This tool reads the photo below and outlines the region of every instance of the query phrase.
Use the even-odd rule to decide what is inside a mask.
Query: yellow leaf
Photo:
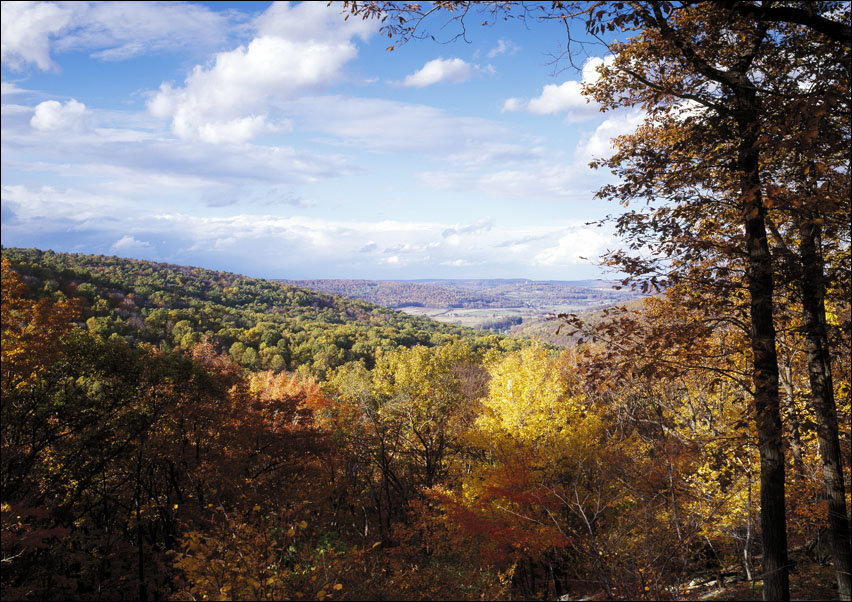
[[[303,520],[297,525],[302,529],[303,529],[307,528],[308,524],[305,520]]]
[[[337,591],[339,591],[343,589],[343,585],[339,583],[338,583],[334,585],[333,589]]]
[[[180,507],[179,506],[178,504],[174,504],[173,507],[174,510],[176,510]]]
[[[253,507],[253,511],[257,512],[261,510],[261,509],[260,505],[256,505]]]
[[[288,536],[292,537],[295,533],[295,529],[291,527],[287,532],[287,536]]]

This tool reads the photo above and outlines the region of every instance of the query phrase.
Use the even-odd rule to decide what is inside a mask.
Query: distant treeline
[[[313,280],[283,281],[291,284],[362,300],[392,308],[411,307],[430,307],[476,309],[483,308],[509,308],[540,307],[571,303],[594,305],[616,303],[639,296],[633,292],[613,289],[612,283],[591,281],[565,282],[541,282],[518,279],[514,280],[464,280],[408,281],[387,281],[332,279],[317,279]]]

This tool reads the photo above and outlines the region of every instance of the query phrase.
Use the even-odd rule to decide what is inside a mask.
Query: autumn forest
[[[136,259],[5,247],[2,251],[2,452],[0,463],[3,600],[554,600],[841,599],[852,598],[850,535],[852,425],[852,262],[850,258],[850,4],[836,1],[650,1],[642,2],[432,2],[344,2],[342,18],[379,20],[389,45],[416,44],[436,31],[513,18],[528,25],[552,19],[606,41],[612,58],[583,92],[606,109],[641,108],[645,120],[594,167],[617,177],[597,192],[620,243],[600,260],[631,300],[591,312],[562,313],[542,322],[557,338],[517,336],[440,322],[394,310],[416,285],[376,288],[381,305],[311,289],[308,280],[295,283]],[[489,305],[497,298],[451,297],[455,304]]]

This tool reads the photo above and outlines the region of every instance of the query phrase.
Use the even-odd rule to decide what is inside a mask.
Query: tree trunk
[[[818,251],[820,240],[820,226],[812,220],[803,224],[800,229],[800,250],[802,266],[802,296],[804,329],[813,407],[817,421],[817,433],[829,508],[829,523],[832,552],[840,599],[849,601],[852,597],[852,554],[850,542],[850,530],[846,512],[845,493],[835,400],[834,396],[825,313],[823,263]]]
[[[786,530],[785,495],[785,469],[779,396],[779,377],[773,311],[773,296],[774,292],[773,267],[766,234],[765,215],[766,211],[762,197],[754,114],[749,108],[754,105],[753,92],[744,92],[741,106],[747,106],[739,120],[741,138],[737,160],[737,167],[740,177],[740,191],[745,222],[745,238],[748,255],[748,283],[752,331],[753,372],[755,415],[760,459],[761,509],[761,534],[763,553],[763,600],[789,600],[789,577]]]
[[[792,374],[791,359],[788,355],[782,363],[780,370],[780,379],[785,392],[784,400],[786,404],[786,408],[787,420],[790,427],[790,448],[793,459],[793,463],[795,470],[794,476],[800,481],[805,478],[805,468],[802,453],[801,427],[797,411],[795,405],[795,393],[792,378]]]

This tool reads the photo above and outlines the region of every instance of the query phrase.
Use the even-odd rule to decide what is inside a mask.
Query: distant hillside
[[[557,344],[565,344],[568,340],[554,332],[559,324],[546,320],[547,316],[565,312],[592,311],[636,299],[639,295],[635,292],[616,289],[618,282],[599,280],[565,281],[535,281],[524,279],[470,279],[460,280],[438,279],[410,281],[335,280],[320,280],[284,281],[294,285],[307,287],[399,309],[412,315],[428,317],[435,320],[524,337],[537,338]]]
[[[321,377],[331,369],[350,361],[362,360],[371,367],[378,351],[420,345],[435,346],[464,338],[475,348],[493,347],[512,348],[520,344],[494,334],[406,314],[378,305],[279,282],[199,268],[115,257],[61,253],[33,249],[3,248],[2,255],[28,284],[31,296],[58,299],[77,296],[85,300],[84,317],[87,328],[107,336],[119,336],[132,343],[189,347],[205,339],[251,369],[302,370]]]
[[[576,303],[590,306],[614,303],[636,297],[635,292],[615,290],[616,282],[600,280],[566,281],[534,281],[523,279],[492,279],[388,281],[333,279],[287,280],[281,282],[363,300],[393,308],[410,307],[459,308],[537,308]]]
[[[567,328],[563,327],[564,322],[552,315],[525,320],[520,324],[515,325],[504,331],[513,336],[537,340],[559,346],[566,346],[573,342],[576,337],[567,334]],[[599,323],[604,317],[604,308],[573,312],[586,323],[592,325]],[[633,310],[641,309],[645,298],[633,298],[619,304]]]
[[[499,296],[473,289],[469,290],[458,286],[442,286],[445,281],[387,281],[333,279],[318,279],[316,280],[282,280],[288,284],[309,288],[381,305],[392,308],[411,306],[450,307],[486,307],[499,306],[501,300]]]

